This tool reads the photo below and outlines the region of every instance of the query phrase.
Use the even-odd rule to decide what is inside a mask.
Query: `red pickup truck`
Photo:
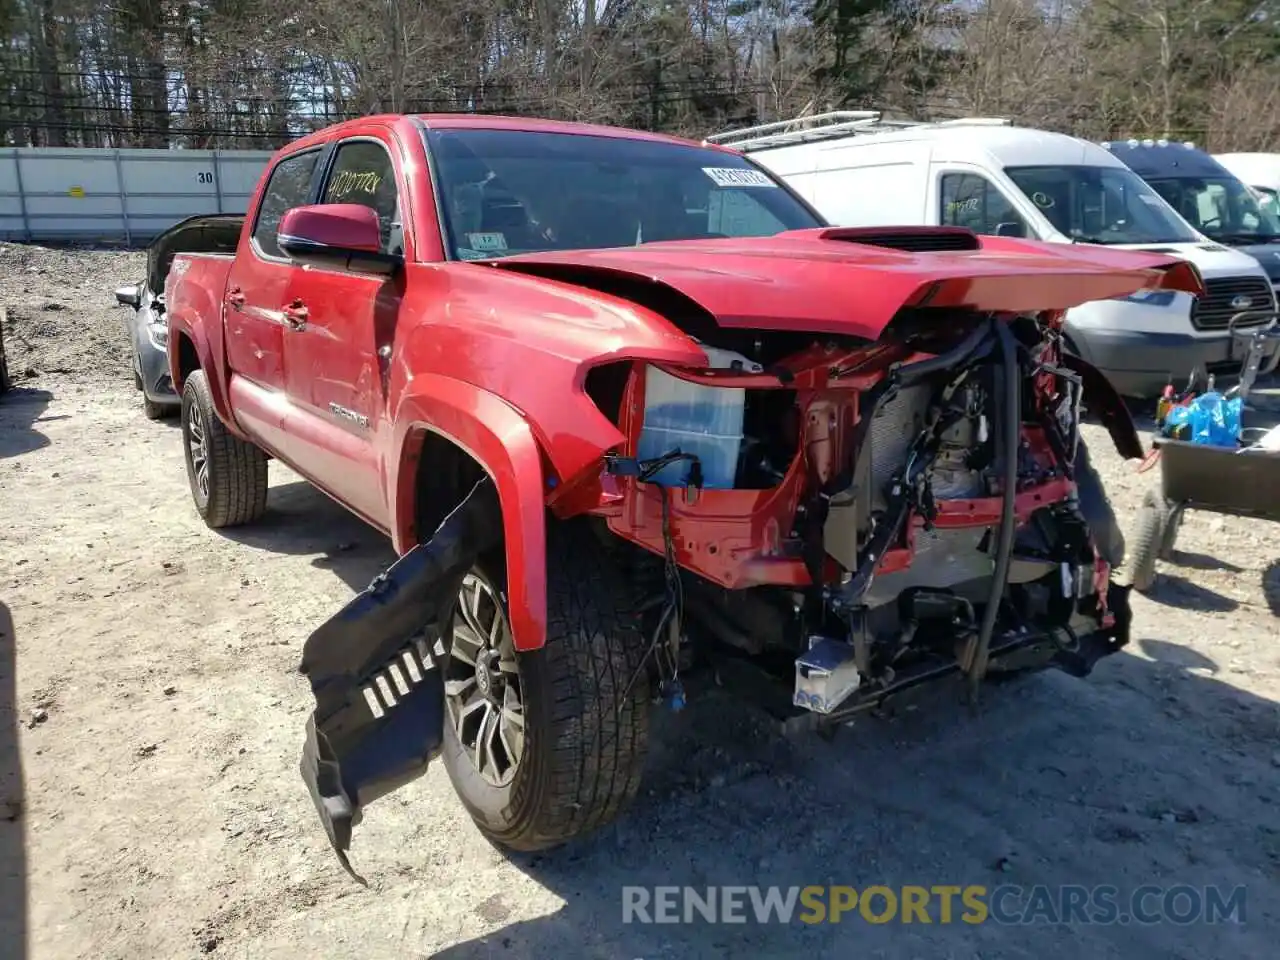
[[[1082,302],[1162,287],[1199,292],[1195,268],[1165,255],[977,236],[959,228],[832,229],[789,187],[733,150],[620,129],[494,117],[378,116],[321,130],[281,149],[263,175],[234,255],[179,252],[166,279],[171,376],[182,397],[182,430],[193,501],[211,528],[257,521],[266,509],[268,459],[279,458],[392,539],[401,559],[307,640],[301,665],[315,697],[301,768],[332,843],[343,857],[365,804],[419,774],[440,753],[460,796],[484,833],[512,849],[546,849],[611,820],[635,793],[644,759],[650,700],[681,706],[688,672],[712,658],[765,671],[793,712],[829,724],[911,686],[952,675],[975,687],[989,673],[1057,666],[1080,676],[1127,641],[1129,608],[1122,576],[1123,538],[1077,430],[1082,400],[1106,420],[1126,457],[1143,453],[1126,409],[1097,372],[1062,352],[1062,312]]]

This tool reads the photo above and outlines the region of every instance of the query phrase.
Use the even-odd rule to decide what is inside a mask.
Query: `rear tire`
[[[187,377],[182,393],[181,420],[185,458],[190,488],[197,511],[208,526],[214,529],[239,525],[255,521],[265,512],[268,482],[267,457],[259,448],[229,432],[214,409],[207,379],[202,370],[195,370]]]
[[[485,774],[473,759],[473,730],[455,720],[468,706],[460,694],[447,702],[442,759],[457,793],[481,832],[497,845],[522,852],[550,849],[611,822],[626,808],[638,789],[647,749],[649,682],[642,668],[643,642],[631,604],[628,586],[584,519],[550,523],[547,541],[548,633],[545,646],[533,652],[490,655],[494,672],[517,689],[524,719],[519,756],[507,771],[488,763]],[[473,696],[481,684],[468,680],[468,665],[460,658],[475,633],[488,632],[489,619],[482,617],[479,631],[467,625],[460,609],[454,615],[449,656],[445,659],[447,697],[451,683],[469,686],[467,696]],[[502,636],[510,637],[504,574],[500,560],[486,559],[471,574],[498,600]],[[510,695],[502,693],[490,702],[506,704]]]

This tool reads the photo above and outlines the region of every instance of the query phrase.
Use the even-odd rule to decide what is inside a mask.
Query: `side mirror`
[[[1026,232],[1025,226],[1021,221],[999,222],[996,227],[995,234],[997,236],[1017,238],[1026,238]]]
[[[376,212],[362,204],[319,204],[296,207],[285,212],[277,229],[277,242],[281,250],[296,261],[326,268],[387,275],[395,272],[404,263],[401,256],[382,252],[380,222]]]
[[[114,294],[118,304],[127,306],[137,309],[141,306],[141,284],[134,284],[125,286],[116,289]]]

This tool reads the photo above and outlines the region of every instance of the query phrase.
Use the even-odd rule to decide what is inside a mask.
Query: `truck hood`
[[[1175,289],[1198,295],[1203,289],[1197,269],[1176,256],[1079,245],[1069,246],[998,237],[980,237],[964,229],[940,227],[824,228],[785,232],[771,237],[646,243],[633,247],[526,254],[480,262],[492,267],[613,293],[626,284],[666,285],[706,311],[723,327],[851,335],[876,340],[903,307],[967,308],[984,311],[1029,312],[1066,309],[1089,301],[1126,296],[1141,289]]]
[[[1207,239],[1191,243],[1118,245],[1114,248],[1180,257],[1194,264],[1204,280],[1232,277],[1260,276],[1260,270],[1257,260],[1238,249],[1212,240]]]

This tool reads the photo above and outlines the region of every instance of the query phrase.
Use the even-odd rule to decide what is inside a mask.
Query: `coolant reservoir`
[[[676,450],[699,457],[704,487],[710,489],[731,489],[734,485],[743,435],[745,389],[701,385],[673,377],[651,365],[646,368],[644,417],[637,453],[639,460],[655,459]],[[703,346],[714,368],[728,368],[738,366],[745,372],[759,372],[760,366],[735,353]],[[653,482],[669,486],[685,486],[690,465],[687,460],[671,464],[654,476]]]

